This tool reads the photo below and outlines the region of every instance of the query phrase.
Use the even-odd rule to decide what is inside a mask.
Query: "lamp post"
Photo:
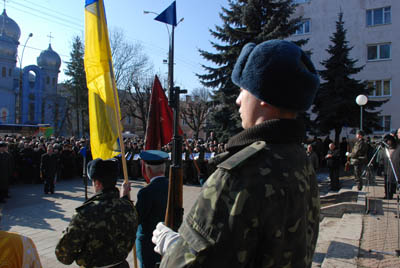
[[[168,103],[173,112],[173,139],[172,162],[170,168],[170,181],[168,191],[168,196],[167,207],[165,215],[165,225],[175,230],[177,230],[182,222],[183,216],[182,191],[182,178],[183,174],[182,167],[182,138],[179,133],[178,129],[179,113],[179,94],[188,92],[186,90],[182,90],[178,87],[174,87],[173,75],[174,55],[174,29],[183,19],[182,17],[177,24],[176,20],[176,4],[175,0],[168,8],[159,15],[157,13],[149,11],[144,11],[144,15],[150,13],[158,15],[155,20],[171,25],[172,29],[170,34],[168,27],[169,41],[168,75],[169,95]]]
[[[15,121],[17,124],[21,122],[19,121],[22,121],[21,109],[22,107],[22,74],[23,74],[22,67],[22,62],[25,49],[28,41],[33,35],[33,33],[29,33],[29,34],[23,46],[23,47],[20,59],[19,57],[19,64],[20,68],[19,73],[19,89],[17,93],[16,99],[15,110]]]
[[[361,94],[356,97],[356,102],[360,107],[360,130],[363,130],[363,106],[367,104],[368,100],[368,97],[364,95]]]

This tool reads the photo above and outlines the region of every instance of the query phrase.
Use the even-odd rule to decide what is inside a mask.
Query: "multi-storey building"
[[[303,18],[302,23],[296,33],[289,39],[293,40],[302,39],[310,39],[304,48],[312,52],[311,58],[319,70],[325,69],[320,63],[330,57],[326,50],[331,43],[330,38],[336,30],[336,24],[339,12],[343,12],[344,27],[347,31],[347,40],[353,48],[350,53],[350,58],[358,60],[356,66],[365,66],[363,70],[354,77],[368,82],[373,89],[368,96],[369,100],[384,99],[390,100],[381,106],[381,124],[384,130],[376,130],[374,134],[379,134],[394,130],[400,127],[400,115],[398,106],[400,102],[400,34],[399,30],[400,24],[400,0],[294,0],[298,5],[294,16]]]

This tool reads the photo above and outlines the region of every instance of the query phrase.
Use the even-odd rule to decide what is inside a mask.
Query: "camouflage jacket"
[[[179,230],[180,238],[167,251],[162,260],[161,267],[203,267],[214,268],[227,267],[231,268],[242,267],[311,267],[319,229],[319,191],[314,170],[301,143],[303,132],[302,124],[294,120],[270,120],[243,131],[229,141],[228,146],[229,153],[217,166],[217,170],[209,177],[198,198]]]
[[[138,218],[136,210],[131,202],[126,198],[119,198],[119,190],[115,188],[100,192],[88,200],[81,206],[77,208],[68,227],[64,230],[61,238],[56,247],[55,253],[59,261],[65,264],[71,264],[74,260],[79,265],[85,267],[104,266],[117,263],[126,259],[134,244],[138,222]]]
[[[357,140],[352,149],[352,151],[349,156],[351,164],[356,165],[360,164],[364,164],[368,161],[367,157],[369,146],[363,139],[359,139],[361,140]]]

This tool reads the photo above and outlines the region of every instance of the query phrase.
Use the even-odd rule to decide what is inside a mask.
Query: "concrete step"
[[[334,237],[329,246],[321,267],[324,268],[334,268],[338,267],[343,268],[357,268],[357,259],[359,248],[360,239],[362,230],[362,214],[344,214],[341,220]]]
[[[321,267],[322,264],[328,250],[330,244],[332,240],[334,240],[338,227],[339,229],[341,219],[339,218],[335,218],[325,217],[320,223],[320,227],[318,239],[313,259],[312,267],[315,268]]]

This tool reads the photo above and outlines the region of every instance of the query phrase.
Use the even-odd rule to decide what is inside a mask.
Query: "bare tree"
[[[144,131],[146,127],[147,117],[148,110],[151,92],[153,80],[149,77],[145,79],[141,79],[145,81],[140,81],[135,80],[130,83],[127,88],[119,93],[121,105],[121,107],[124,112],[123,116],[130,116],[139,120],[143,131]]]
[[[153,67],[149,60],[148,56],[143,52],[143,48],[141,44],[137,43],[133,43],[127,40],[122,29],[118,28],[114,28],[110,33],[110,39],[111,53],[113,60],[114,73],[117,87],[119,90],[123,90],[131,86],[138,81],[140,81],[140,78],[147,73],[152,71]]]
[[[199,136],[199,132],[205,128],[206,120],[210,112],[211,103],[210,100],[210,92],[205,88],[198,88],[193,90],[190,96],[190,101],[188,98],[186,102],[182,103],[181,111],[181,115],[184,122],[188,125],[190,129],[192,129],[197,137]]]
[[[153,66],[150,62],[148,57],[143,51],[143,47],[138,43],[133,43],[126,39],[123,31],[119,28],[115,28],[110,33],[110,43],[116,84],[118,89],[121,108],[121,113],[122,119],[128,116],[138,119],[140,122],[142,129],[145,129],[147,120],[147,115],[153,79]]]

